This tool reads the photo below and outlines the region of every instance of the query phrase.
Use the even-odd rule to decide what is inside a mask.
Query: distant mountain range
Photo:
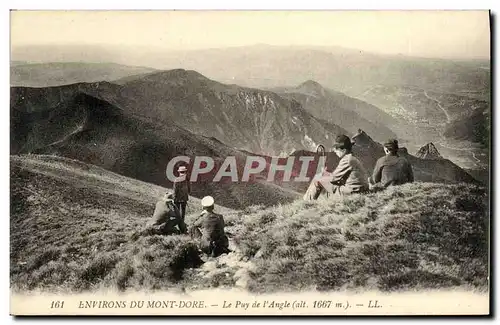
[[[324,144],[328,152],[336,133],[350,133],[340,127],[315,117],[306,111],[298,101],[281,97],[274,92],[223,84],[211,80],[194,71],[172,70],[131,77],[116,83],[105,82],[72,84],[66,86],[42,88],[11,87],[11,154],[45,154],[62,156],[93,164],[126,176],[168,187],[172,185],[165,177],[165,168],[170,160],[179,155],[212,157],[219,166],[227,156],[237,156],[239,169],[246,157],[255,151],[267,160],[267,168],[249,183],[232,182],[212,183],[210,175],[196,183],[193,195],[199,197],[212,192],[225,207],[239,208],[253,204],[273,204],[290,201],[300,196],[308,183],[267,182],[266,178],[271,156],[287,152],[293,155],[310,155],[317,144]],[[449,183],[460,182],[477,182],[471,176],[447,159],[421,159],[408,155],[414,167],[417,180]],[[352,138],[356,141],[355,153],[370,172],[378,158],[383,155],[382,146],[362,130]],[[338,162],[338,158],[329,151],[328,164],[331,170]],[[297,160],[292,173],[296,176],[300,169]]]
[[[26,100],[40,106],[36,101],[41,101],[48,105],[52,105],[60,100],[60,96],[74,93],[82,88],[96,96],[140,118],[168,124],[172,122],[194,133],[215,137],[223,142],[240,149],[267,155],[286,155],[301,148],[314,149],[320,143],[330,147],[333,140],[332,135],[340,133],[350,133],[340,126],[316,117],[295,100],[281,97],[274,92],[223,84],[211,80],[194,71],[176,69],[126,77],[111,83],[102,83],[73,85],[29,91]],[[350,104],[349,98],[344,95],[347,99],[338,109]],[[376,130],[387,131],[381,127]]]
[[[48,63],[28,64],[16,60],[11,67],[11,85],[33,87],[54,86],[85,82],[110,81],[121,86],[120,96],[115,96],[120,106],[131,108],[135,105],[153,107],[152,111],[161,111],[160,115],[165,115],[173,109],[163,110],[163,107],[176,105],[176,92],[181,96],[188,92],[199,92],[200,102],[188,107],[196,117],[201,109],[208,111],[205,102],[212,93],[233,93],[238,90],[265,93],[275,92],[285,99],[280,98],[279,102],[289,106],[297,106],[296,101],[310,114],[333,125],[337,125],[353,134],[361,127],[382,142],[386,138],[397,136],[386,125],[398,124],[396,120],[375,106],[326,88],[312,80],[304,82],[297,87],[268,89],[270,92],[231,85],[224,85],[209,79],[193,71],[184,72],[180,68],[168,72],[139,67],[130,67],[116,64],[78,63]],[[175,122],[197,133],[207,131],[207,126],[204,121],[200,131],[199,121],[192,121],[189,112],[182,119]],[[229,122],[225,115],[222,120],[214,121],[213,126],[217,129],[208,132],[228,143],[233,143],[232,139],[227,139],[225,134],[220,135],[220,131],[226,132],[231,128],[227,125],[219,125]],[[259,144],[244,144],[237,144],[248,151],[263,151]],[[297,148],[283,148],[284,155]],[[225,103],[215,103],[216,107]],[[238,138],[248,138],[248,134],[244,136]],[[175,115],[180,111],[176,108]],[[307,137],[304,141],[311,142]],[[186,103],[180,103],[181,108]],[[113,88],[112,92],[119,91]],[[216,116],[222,114],[215,112]],[[273,150],[270,154],[276,154]]]
[[[112,63],[95,63],[73,62],[63,62],[41,63],[30,64],[26,62],[11,62],[10,73],[10,86],[43,87],[57,86],[85,82],[89,82],[110,81],[133,75],[136,75],[156,71],[152,68],[129,66]]]
[[[401,55],[384,55],[337,47],[301,46],[275,46],[260,44],[260,45],[188,51],[177,51],[157,50],[151,48],[102,45],[27,46],[12,48],[11,54],[12,60],[28,62],[115,62],[120,64],[152,67],[156,69],[178,69],[195,70],[213,80],[253,88],[266,89],[278,87],[294,88],[308,80],[313,80],[330,91],[336,91],[375,106],[386,113],[377,120],[377,116],[366,116],[363,111],[361,116],[377,126],[384,126],[417,148],[442,136],[447,125],[464,116],[469,116],[475,108],[490,110],[491,77],[490,60],[453,60],[410,57]],[[457,135],[446,132],[450,139],[460,139],[478,142],[477,129],[470,133],[462,131]],[[319,102],[313,100],[309,108],[320,114]],[[378,133],[372,133],[370,126],[363,123],[361,127],[378,139]],[[441,148],[449,156],[457,157],[457,152]],[[468,165],[476,162],[473,158]]]
[[[360,93],[370,87],[378,85],[391,86],[408,86],[445,93],[458,93],[465,91],[489,98],[490,88],[490,70],[484,68],[490,66],[489,60],[451,60],[410,57],[401,55],[381,55],[358,50],[338,47],[298,46],[277,46],[258,44],[259,45],[184,51],[170,51],[151,48],[102,45],[24,46],[11,48],[11,60],[34,62],[115,62],[120,64],[152,67],[158,69],[175,69],[179,68],[195,70],[208,77],[223,82],[233,82],[243,86],[254,87],[269,87],[294,86],[308,80],[314,80],[327,87],[350,94],[356,92]]]

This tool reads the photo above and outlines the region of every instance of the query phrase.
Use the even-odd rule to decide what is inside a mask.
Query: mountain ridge
[[[161,126],[130,115],[106,101],[94,97],[90,94],[77,93],[68,95],[67,99],[53,108],[41,107],[39,112],[28,105],[11,110],[14,121],[21,121],[11,125],[11,154],[39,154],[63,156],[96,165],[119,174],[162,186],[171,187],[173,183],[165,178],[165,169],[171,159],[181,155],[189,157],[193,161],[194,156],[207,156],[213,158],[218,165],[228,156],[235,156],[244,161],[245,154],[208,137],[193,134],[173,124]],[[211,174],[199,180],[193,188],[193,195],[200,197],[210,193],[226,206],[240,208],[247,205],[247,200],[251,199],[253,203],[287,202],[300,195],[284,188],[277,188],[271,184],[255,181],[251,183],[211,182]],[[55,134],[53,125],[63,128]],[[22,108],[31,108],[31,112],[23,112]],[[73,125],[80,125],[76,133]],[[244,191],[248,196],[241,195]]]
[[[380,141],[384,141],[390,138],[395,138],[396,134],[386,125],[393,125],[399,122],[375,106],[355,98],[350,97],[340,92],[335,91],[326,88],[316,81],[312,80],[308,80],[295,87],[281,87],[273,89],[280,95],[300,102],[303,107],[313,115],[323,119],[331,123],[337,124],[348,130],[350,134],[355,134],[358,129],[364,129],[375,137]]]
[[[309,146],[312,150],[318,141],[329,142],[333,141],[327,134],[344,133],[348,132],[337,125],[318,119],[306,111],[298,102],[284,98],[271,91],[225,84],[212,80],[195,71],[180,69],[162,71],[126,80],[126,82],[118,82],[115,100],[117,105],[134,114],[146,114],[150,117],[159,121],[168,120],[174,121],[180,126],[192,132],[215,137],[232,146],[249,151],[267,155],[283,155],[298,147]]]
[[[11,153],[56,154],[98,165],[123,175],[164,186],[172,185],[165,180],[164,170],[169,160],[179,155],[212,157],[219,167],[226,156],[236,156],[242,158],[237,163],[240,168],[244,159],[255,152],[266,159],[266,169],[255,177],[253,184],[213,184],[209,179],[215,175],[210,174],[205,178],[196,195],[206,191],[217,193],[228,207],[245,206],[248,198],[267,204],[274,202],[286,202],[300,196],[309,183],[283,182],[279,179],[266,183],[265,178],[272,158],[286,152],[281,158],[286,159],[290,153],[301,149],[302,155],[313,155],[317,164],[317,155],[312,152],[319,144],[331,149],[335,134],[348,132],[306,112],[298,101],[283,99],[274,92],[223,84],[213,81],[197,72],[176,69],[169,71],[157,72],[130,80],[121,85],[110,82],[82,83],[65,86],[43,88],[11,87]],[[424,162],[415,157],[410,157],[420,171],[416,173],[416,180],[444,182],[474,182],[473,178],[449,160],[438,163]],[[357,129],[353,139],[356,143],[354,151],[370,171],[377,160],[384,154],[382,146],[364,131]],[[191,124],[189,130],[179,124],[179,117],[185,118],[190,115],[187,125],[194,120],[200,126],[214,125],[211,121],[219,122],[221,117],[228,121],[239,121],[235,125],[221,124],[210,132],[206,128],[199,131]],[[222,136],[232,130],[248,135],[252,142],[232,142]],[[339,158],[329,151],[327,163],[330,170],[336,166]],[[270,145],[281,149],[273,152],[261,150]],[[295,162],[293,172],[295,176],[299,174],[300,166]],[[219,119],[209,119],[217,112]],[[310,82],[305,85],[317,87],[315,83]],[[315,172],[314,164],[307,172]]]

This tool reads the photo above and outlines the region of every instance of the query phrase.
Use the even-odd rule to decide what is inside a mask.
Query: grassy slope
[[[11,282],[14,288],[35,289],[50,289],[57,286],[61,290],[79,290],[96,288],[102,282],[121,287],[131,264],[124,257],[139,258],[141,272],[136,273],[135,285],[154,288],[163,277],[153,272],[165,271],[165,265],[159,265],[158,270],[140,258],[150,259],[149,254],[167,254],[165,258],[172,259],[177,255],[172,255],[171,249],[180,249],[181,253],[183,247],[193,247],[188,238],[178,237],[164,240],[160,237],[142,238],[137,242],[130,240],[131,235],[143,227],[153,212],[156,199],[164,194],[165,188],[128,178],[91,165],[68,159],[48,156],[11,156],[11,219],[10,230]],[[198,200],[194,199],[188,207],[188,215],[196,212]],[[175,265],[170,276],[177,276]],[[230,210],[219,207],[219,211],[226,213]],[[170,249],[157,247],[171,244]]]
[[[239,211],[217,208],[224,215],[235,253],[202,263],[191,239],[185,236],[147,236],[134,241],[131,237],[152,214],[156,198],[164,192],[163,188],[124,177],[90,165],[55,157],[21,157],[11,156],[11,284],[14,289],[74,291],[108,288],[145,290],[154,289],[225,287],[242,286],[251,291],[264,292],[309,289],[325,290],[366,289],[392,290],[414,288],[436,288],[460,286],[486,288],[488,271],[488,219],[486,213],[486,197],[482,189],[470,185],[414,184],[364,196],[355,196],[340,202],[325,201],[309,202],[297,201],[291,204],[267,208],[255,206]],[[190,204],[186,220],[189,225],[193,220],[195,204]]]
[[[391,290],[415,288],[435,288],[465,285],[483,287],[487,286],[488,264],[488,223],[486,197],[482,189],[468,185],[444,185],[417,183],[363,196],[353,196],[341,202],[321,201],[311,203],[298,201],[292,204],[262,211],[245,219],[237,240],[245,256],[255,256],[256,270],[249,285],[251,289],[258,291],[315,288],[321,290],[362,288],[367,289]]]

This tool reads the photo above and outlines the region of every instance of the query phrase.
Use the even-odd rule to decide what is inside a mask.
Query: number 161
[[[51,303],[51,307],[49,308],[63,308],[64,304],[64,301],[52,301]]]

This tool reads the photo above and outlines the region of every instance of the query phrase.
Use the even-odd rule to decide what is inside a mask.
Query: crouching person
[[[157,202],[155,208],[152,218],[148,222],[144,230],[139,235],[169,235],[182,233],[183,234],[187,234],[187,229],[186,225],[182,219],[179,211],[174,203],[173,197],[173,193],[166,193],[162,199]]]
[[[219,256],[225,253],[229,253],[229,242],[224,230],[225,226],[223,216],[213,212],[214,208],[214,199],[210,196],[205,196],[201,202],[203,210],[201,213],[199,218],[194,222],[190,230],[191,237],[200,239],[200,248],[202,252],[210,256],[215,257]]]

